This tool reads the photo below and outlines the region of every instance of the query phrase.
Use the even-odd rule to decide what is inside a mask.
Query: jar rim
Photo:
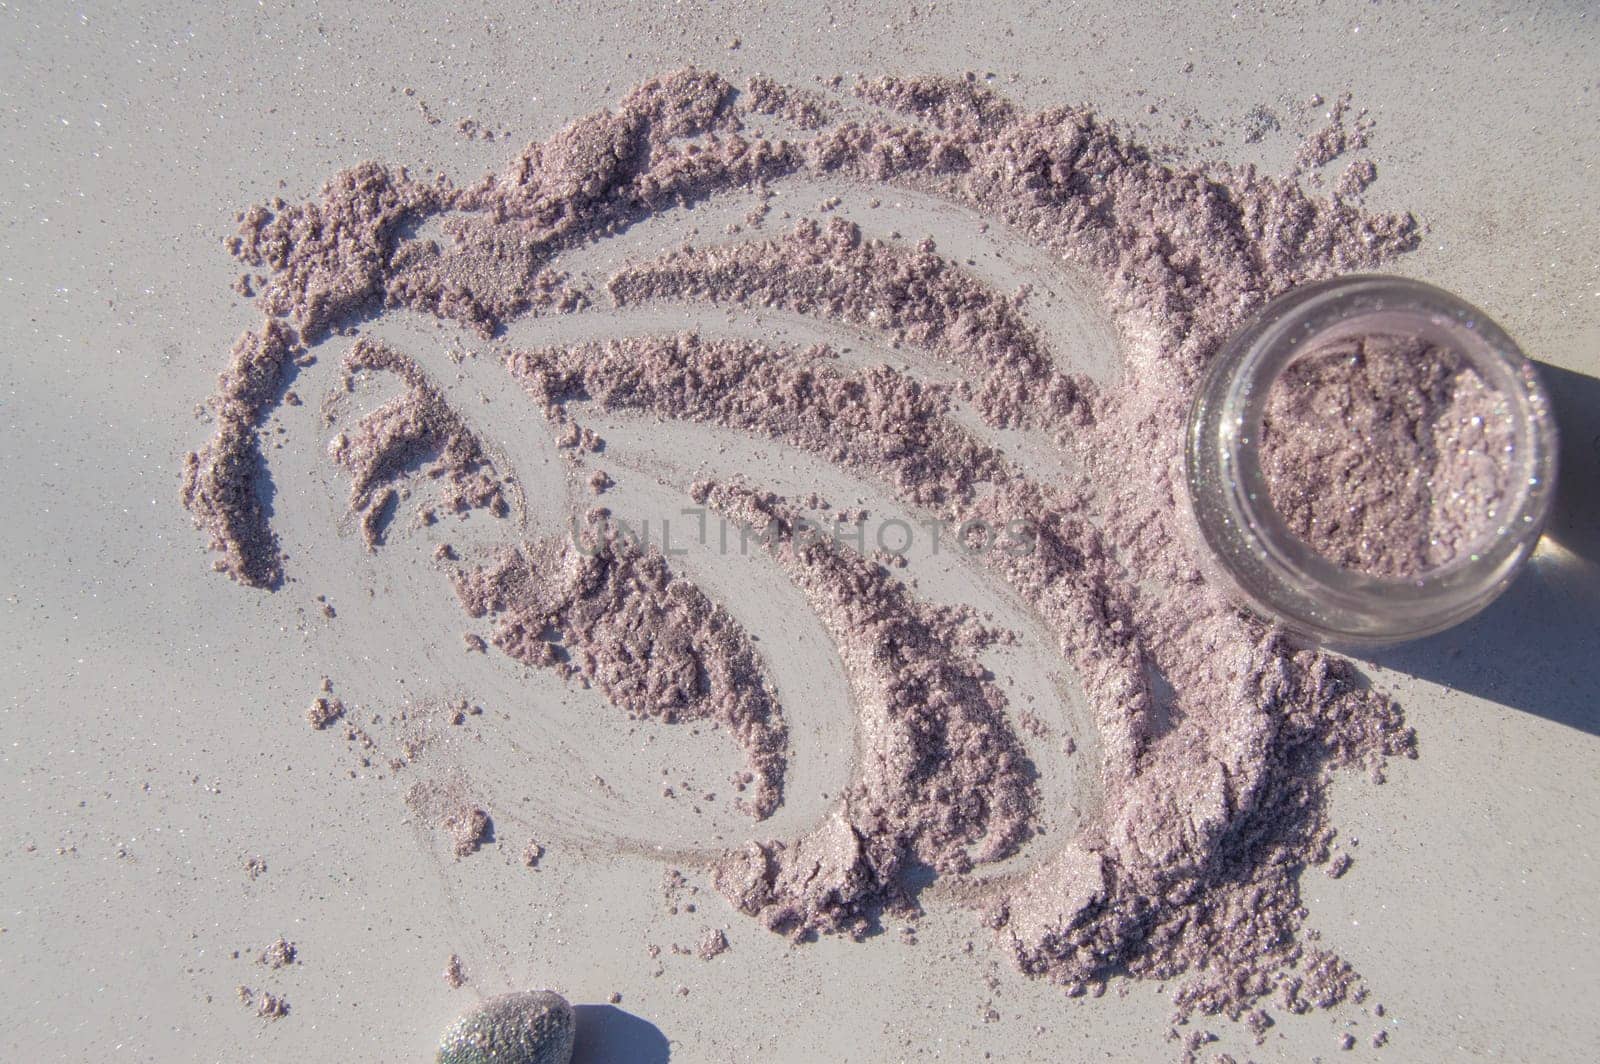
[[[1465,619],[1497,595],[1533,548],[1549,514],[1556,472],[1556,431],[1548,397],[1531,362],[1505,332],[1478,308],[1426,282],[1378,274],[1353,274],[1296,287],[1263,307],[1221,350],[1195,402],[1188,451],[1191,500],[1212,547],[1218,534],[1247,538],[1257,579],[1232,574],[1248,594],[1292,626],[1322,638],[1385,642],[1425,635]],[[1383,334],[1418,335],[1454,350],[1509,407],[1512,436],[1506,503],[1473,551],[1409,577],[1386,577],[1340,566],[1292,531],[1272,503],[1258,453],[1268,391],[1286,368],[1305,355],[1340,339]],[[1228,529],[1209,528],[1195,492],[1217,492]],[[1237,552],[1218,550],[1225,562]]]

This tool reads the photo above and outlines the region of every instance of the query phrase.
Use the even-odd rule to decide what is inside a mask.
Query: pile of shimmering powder
[[[1325,186],[1314,170],[1365,139],[1338,106],[1289,175],[1165,161],[1083,109],[1023,112],[975,80],[879,80],[817,92],[687,70],[654,79],[464,188],[370,162],[333,176],[317,202],[261,205],[244,214],[229,250],[258,276],[263,322],[239,339],[213,402],[216,434],[185,466],[183,500],[218,552],[217,567],[249,587],[276,587],[286,566],[258,490],[262,426],[300,365],[331,346],[349,374],[393,374],[403,392],[334,439],[331,457],[352,479],[351,505],[375,550],[417,470],[438,496],[417,517],[476,507],[505,518],[499,547],[440,553],[466,612],[491,624],[498,652],[589,685],[624,713],[664,722],[711,722],[745,752],[737,789],[755,825],[748,843],[708,856],[703,871],[735,907],[779,934],[865,936],[884,914],[913,914],[927,870],[965,885],[994,941],[1024,971],[1082,995],[1117,977],[1160,980],[1173,989],[1179,1017],[1220,1013],[1264,1030],[1270,1008],[1298,1012],[1363,998],[1360,977],[1304,930],[1297,878],[1308,865],[1347,866],[1326,816],[1328,773],[1354,765],[1381,781],[1385,759],[1415,751],[1399,710],[1341,659],[1297,646],[1233,606],[1203,576],[1180,519],[1183,426],[1195,384],[1222,340],[1267,299],[1306,280],[1378,264],[1417,242],[1413,220],[1361,209],[1373,165],[1358,161]],[[494,337],[515,320],[687,302],[778,310],[849,330],[895,353],[877,365],[839,351],[693,334],[628,335],[507,355],[508,384],[526,395],[530,417],[548,419],[574,483],[605,490],[585,412],[713,425],[809,452],[933,520],[1033,527],[1033,550],[973,555],[1049,631],[1093,706],[1102,802],[1074,837],[1042,836],[1038,773],[1064,770],[1026,757],[1015,711],[981,657],[1002,635],[969,611],[931,603],[881,559],[803,532],[799,506],[750,476],[683,483],[684,499],[767,533],[767,557],[803,596],[835,643],[849,681],[859,754],[850,784],[821,822],[800,837],[765,838],[759,824],[783,802],[789,730],[759,642],[669,558],[611,532],[593,495],[580,539],[513,490],[515,480],[409,355],[346,334],[390,307],[425,313]],[[755,239],[765,208],[735,234],[631,261],[597,283],[563,274],[556,261],[668,210],[738,194],[765,202],[786,186],[912,193],[948,203],[1045,254],[1092,293],[1117,327],[1117,372],[1099,384],[1081,372],[1082,353],[1052,349],[1018,293],[1000,292],[927,240],[869,231],[826,210]],[[1022,432],[1054,449],[1073,472],[1045,478],[999,443]],[[1028,872],[985,879],[985,865],[1020,854]]]

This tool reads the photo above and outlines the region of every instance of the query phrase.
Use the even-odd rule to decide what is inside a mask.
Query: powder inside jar
[[[1494,392],[1457,351],[1414,337],[1374,334],[1320,344],[1287,368],[1270,389],[1262,426],[1260,460],[1272,504],[1294,534],[1340,567],[1380,577],[1409,579],[1469,556],[1481,548],[1498,527],[1509,485],[1511,419],[1504,397]]]

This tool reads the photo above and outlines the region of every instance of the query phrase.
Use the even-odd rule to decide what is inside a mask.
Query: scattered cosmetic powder
[[[1259,455],[1273,505],[1294,533],[1338,565],[1378,576],[1409,579],[1467,554],[1492,530],[1507,487],[1506,455],[1511,441],[1511,421],[1504,403],[1456,353],[1413,337],[1375,335],[1323,345],[1292,363],[1269,389]]]
[[[689,499],[763,535],[768,559],[800,591],[834,644],[849,682],[859,750],[851,782],[811,831],[709,854],[701,869],[738,909],[799,940],[821,932],[864,936],[884,914],[913,919],[924,868],[962,884],[1018,967],[1080,995],[1119,975],[1169,982],[1178,1015],[1221,1013],[1265,1031],[1269,1004],[1294,1013],[1363,997],[1350,965],[1301,936],[1300,870],[1331,858],[1326,788],[1330,769],[1361,765],[1380,781],[1386,757],[1415,755],[1400,711],[1341,658],[1294,646],[1203,579],[1180,515],[1183,428],[1197,380],[1220,343],[1265,301],[1301,282],[1379,263],[1417,244],[1411,218],[1365,212],[1357,201],[1376,171],[1358,159],[1323,197],[1304,190],[1311,170],[1364,145],[1368,128],[1340,102],[1290,174],[1165,161],[1084,109],[1023,112],[973,80],[883,78],[837,94],[797,90],[757,77],[742,92],[712,72],[666,74],[517,155],[500,171],[464,188],[368,162],[335,176],[315,203],[261,205],[244,214],[230,250],[267,279],[257,299],[266,321],[240,339],[213,400],[214,438],[186,462],[182,498],[219,553],[217,566],[247,586],[275,587],[284,564],[258,492],[262,424],[313,346],[387,306],[423,312],[491,336],[516,319],[680,302],[772,309],[851,329],[935,371],[927,381],[888,365],[855,366],[834,350],[684,334],[627,337],[509,354],[507,369],[554,431],[577,496],[611,484],[587,463],[603,441],[576,420],[587,410],[717,425],[808,451],[939,521],[1033,526],[1032,550],[980,552],[973,557],[1038,616],[1089,698],[1099,736],[1100,807],[1073,838],[1042,837],[1036,776],[1062,767],[1029,764],[1007,699],[979,656],[1005,637],[967,610],[932,604],[876,560],[803,530],[798,505],[743,477],[682,484]],[[496,470],[467,423],[409,358],[362,338],[346,357],[346,373],[393,372],[408,390],[336,440],[332,455],[352,477],[351,503],[375,548],[419,462],[449,508],[508,515],[504,545],[445,557],[466,612],[494,623],[493,643],[508,655],[592,686],[625,712],[660,721],[714,721],[745,753],[755,818],[781,803],[789,737],[766,665],[750,635],[661,554],[616,536],[602,508],[585,514],[581,536],[528,534],[513,470]],[[1117,378],[1092,381],[1030,323],[1022,305],[924,241],[868,231],[843,216],[797,220],[777,237],[679,248],[597,278],[568,276],[554,262],[663,212],[728,194],[759,196],[758,225],[779,182],[921,194],[961,207],[1016,241],[1042,249],[1093,290],[1117,327]],[[1349,499],[1373,525],[1398,518],[1406,491],[1432,505],[1405,558],[1370,552],[1370,536],[1307,506],[1301,533],[1327,551],[1357,536],[1347,564],[1403,570],[1457,550],[1485,482],[1454,456],[1492,449],[1472,436],[1482,399],[1442,360],[1414,406],[1384,415],[1371,393],[1310,368],[1273,424],[1319,419],[1317,398],[1349,395],[1352,416],[1427,426],[1428,481]],[[1294,431],[1273,450],[1293,521],[1297,483],[1342,461],[1338,445]],[[1015,463],[994,433],[1027,431],[1059,451],[1071,472],[1047,480]],[[985,880],[984,865],[1026,851],[1028,871]],[[419,812],[460,811],[419,791]]]
[[[419,781],[410,787],[406,795],[406,805],[417,815],[443,832],[450,842],[452,853],[458,858],[469,856],[493,838],[493,822],[487,811],[476,802],[464,780],[457,775],[441,779]]]
[[[285,997],[269,991],[258,991],[246,986],[241,985],[236,988],[236,995],[241,1004],[256,1011],[257,1015],[263,1019],[276,1020],[286,1017],[290,1011],[289,1003]]]

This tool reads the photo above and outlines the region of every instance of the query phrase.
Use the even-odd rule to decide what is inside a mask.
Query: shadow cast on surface
[[[571,1064],[667,1064],[670,1058],[670,1043],[656,1026],[644,1019],[611,1005],[581,1005],[575,1005],[576,1027],[576,1042]]]
[[[1536,363],[1549,392],[1561,438],[1557,496],[1547,535],[1570,552],[1600,566],[1600,378],[1540,363]]]
[[[1561,432],[1560,472],[1554,510],[1544,541],[1525,570],[1501,598],[1467,623],[1426,639],[1360,656],[1374,664],[1438,683],[1600,736],[1600,685],[1593,679],[1600,657],[1600,379],[1540,363]]]

